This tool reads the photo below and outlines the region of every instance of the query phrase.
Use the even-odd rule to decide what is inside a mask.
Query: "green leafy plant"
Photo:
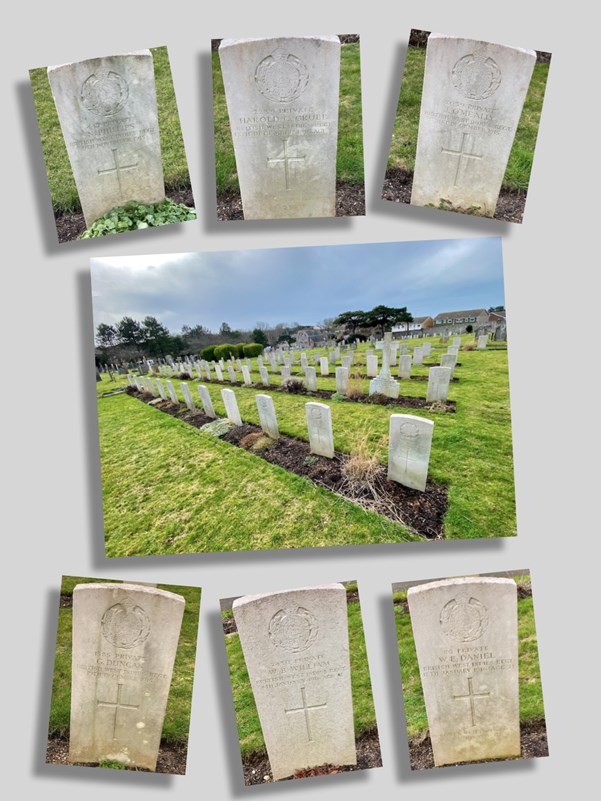
[[[146,205],[133,200],[123,206],[115,207],[97,220],[80,235],[79,239],[92,238],[151,227],[192,220],[196,219],[196,210],[183,204],[177,204],[167,198],[163,202]]]
[[[215,345],[211,345],[206,347],[201,350],[200,354],[200,358],[209,361],[215,360]]]
[[[219,419],[201,426],[200,430],[217,437],[222,437],[236,426],[227,419]]]
[[[244,356],[251,358],[258,356],[263,353],[264,347],[262,344],[256,343],[247,343],[242,346]]]

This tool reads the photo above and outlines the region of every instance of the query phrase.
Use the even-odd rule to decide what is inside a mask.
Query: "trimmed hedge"
[[[244,356],[249,358],[256,357],[262,354],[264,349],[264,345],[257,343],[249,343],[242,346]]]
[[[208,360],[206,361],[211,361],[215,359],[215,351],[216,345],[212,345],[206,347],[201,350],[199,355],[201,359]]]

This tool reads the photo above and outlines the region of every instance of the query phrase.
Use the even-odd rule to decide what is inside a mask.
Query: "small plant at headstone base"
[[[469,342],[462,345],[462,350],[467,351],[472,351],[476,349],[476,343],[474,342]]]
[[[330,400],[333,401],[338,402],[346,400],[346,396],[340,393],[336,392],[331,396]]]
[[[119,760],[111,759],[104,759],[99,762],[99,767],[102,768],[112,769],[119,770],[125,770],[126,768],[125,764]]]
[[[305,384],[301,379],[293,377],[285,378],[281,385],[283,391],[295,394],[302,394],[306,392],[306,388]]]
[[[439,400],[432,403],[427,409],[431,412],[438,413],[442,413],[447,412],[448,408],[446,402]]]
[[[313,455],[308,455],[303,461],[304,466],[311,466],[316,464],[319,460],[317,456]]]
[[[373,393],[366,398],[367,402],[375,404],[386,405],[389,403],[389,397],[381,393]]]
[[[222,437],[232,429],[235,427],[235,424],[226,419],[218,419],[220,420],[215,420],[200,427],[199,430],[216,437]]]
[[[98,219],[78,237],[79,239],[92,238],[120,233],[125,231],[136,230],[196,219],[196,212],[194,208],[188,207],[183,204],[176,204],[167,197],[163,202],[152,204],[143,204],[136,201],[130,201],[123,206],[115,207]]]
[[[348,382],[345,395],[348,400],[358,400],[364,397],[365,394],[362,388],[361,382],[358,380],[352,379]]]
[[[357,435],[350,454],[343,459],[341,466],[341,472],[346,489],[352,495],[370,496],[376,499],[379,493],[377,485],[378,479],[382,477],[384,469],[375,455],[370,453],[369,444],[369,432],[364,431]]]
[[[243,438],[240,442],[240,446],[254,452],[262,452],[270,449],[275,446],[276,441],[262,432],[254,432]]]

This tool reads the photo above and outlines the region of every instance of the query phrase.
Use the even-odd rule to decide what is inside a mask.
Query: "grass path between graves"
[[[396,168],[414,172],[415,160],[426,52],[425,48],[408,47],[388,160],[387,169]],[[550,64],[536,63],[518,126],[502,184],[503,188],[510,190],[524,190],[528,188],[549,68]]]
[[[158,588],[179,594],[184,597],[186,602],[162,733],[162,742],[183,744],[187,743],[188,737],[200,609],[201,589],[196,587],[158,584]],[[70,725],[72,634],[72,608],[60,608],[58,618],[57,643],[55,658],[49,724],[49,737],[68,738]],[[64,576],[61,585],[61,596],[72,596],[75,585],[82,583],[114,581],[110,579]]]
[[[81,212],[81,206],[47,75],[46,67],[29,70],[34,101],[54,212],[59,213]],[[167,47],[150,48],[153,56],[162,159],[165,185],[167,190],[186,189],[190,187],[190,179],[168,55]]]
[[[380,543],[416,540],[400,525],[361,508],[249,453],[224,443],[131,397],[118,395],[98,399],[106,549],[107,556]],[[390,413],[407,412],[435,420],[429,478],[448,487],[449,507],[445,520],[445,538],[469,538],[514,536],[516,532],[514,484],[507,361],[507,350],[461,351],[455,374],[460,380],[450,386],[449,399],[458,403],[455,415],[338,401],[324,401],[332,407],[335,448],[344,453],[361,450],[386,464]],[[272,392],[281,433],[306,440],[305,396]],[[243,421],[259,424],[255,395],[270,390],[259,386],[234,388]],[[401,394],[426,398],[427,382],[401,381]],[[126,376],[118,376],[114,384],[105,376],[97,385],[99,395],[127,386]],[[206,384],[218,415],[226,416],[219,384]],[[318,378],[318,388],[335,390],[335,378]],[[414,368],[414,375],[427,375],[428,366]],[[252,380],[259,382],[256,360],[253,360]],[[178,379],[172,379],[181,402],[183,398]],[[198,380],[189,382],[196,401]],[[433,351],[432,363],[438,362],[441,351]],[[369,381],[360,380],[366,391]]]
[[[259,751],[265,751],[265,744],[238,633],[225,635],[225,640],[241,753],[243,758]],[[356,738],[376,727],[376,718],[366,650],[360,606],[359,601],[349,601],[347,605],[353,705]],[[346,590],[354,589],[351,584]]]
[[[544,718],[544,709],[537,640],[532,596],[518,599],[518,642],[520,721],[524,723]],[[398,647],[400,656],[402,685],[407,728],[409,738],[424,734],[428,728],[428,724],[411,623],[410,615],[403,604],[396,604],[394,608]],[[394,601],[405,601],[407,596],[406,592],[394,593]],[[522,584],[530,584],[530,576],[526,576],[515,579]]]
[[[337,157],[336,176],[337,180],[349,183],[364,183],[364,173],[360,63],[360,44],[349,43],[341,46],[341,61]],[[218,194],[229,191],[238,194],[240,190],[236,170],[236,164],[218,52],[212,52],[214,126],[215,138],[216,188]]]

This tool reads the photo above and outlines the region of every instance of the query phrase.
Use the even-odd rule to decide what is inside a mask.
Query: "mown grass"
[[[118,376],[114,384],[105,377],[97,386],[107,556],[338,545],[417,540],[399,524],[364,510],[342,498],[245,451],[214,438],[125,394],[102,398],[102,394],[127,385],[126,376]],[[449,507],[445,520],[446,538],[514,537],[516,529],[507,350],[497,350],[461,352],[456,374],[460,381],[451,385],[449,399],[457,402],[456,414],[442,414],[421,410],[331,401],[335,448],[349,454],[364,440],[369,454],[386,463],[390,414],[406,412],[435,420],[429,477],[448,487]],[[304,396],[272,392],[281,433],[307,440]],[[254,388],[235,388],[242,420],[259,424],[255,395],[269,390],[260,386],[256,363],[253,359]],[[401,394],[425,398],[427,382],[401,381]],[[220,385],[206,383],[218,416],[225,416]],[[335,378],[318,378],[318,387],[335,391]],[[427,365],[413,369],[415,375],[427,375]],[[178,380],[172,379],[179,398],[184,402]],[[434,351],[428,362],[438,363],[440,351]],[[197,380],[189,382],[197,400]],[[363,346],[357,359],[364,363]],[[369,381],[361,381],[366,392]]]
[[[265,750],[265,744],[250,682],[238,633],[225,635],[225,640],[241,753],[243,758],[251,754]],[[351,601],[347,603],[348,617],[349,644],[351,667],[351,678],[355,732],[355,738],[376,727],[376,719],[373,701],[360,606],[359,601]]]
[[[55,213],[81,211],[81,206],[46,71],[44,67],[30,70],[30,78],[53,207]],[[162,159],[166,190],[190,188],[190,179],[168,55],[167,47],[151,48],[153,56]]]
[[[162,741],[166,743],[186,743],[188,738],[200,606],[201,588],[159,584],[158,588],[182,595],[186,602],[162,733]],[[72,608],[60,608],[59,613],[49,724],[49,737],[68,737],[70,725],[72,635]],[[76,584],[96,582],[110,582],[115,580],[105,579],[64,576],[61,585],[61,595],[71,595]]]
[[[544,718],[544,709],[537,641],[532,596],[518,600],[518,648],[520,721],[524,723]],[[402,605],[395,605],[394,610],[398,646],[400,658],[403,695],[408,734],[410,738],[424,734],[428,728],[427,717],[409,612],[404,609]],[[395,600],[406,600],[406,592],[394,593]]]
[[[364,171],[360,63],[360,46],[357,42],[341,45],[341,65],[338,130],[338,144],[336,176],[338,180],[350,183],[364,183]],[[214,131],[217,193],[230,192],[238,194],[240,190],[237,175],[235,157],[218,52],[212,52]]]
[[[414,170],[426,52],[425,48],[408,47],[387,166],[388,169],[399,168],[410,172]],[[518,126],[502,184],[503,188],[514,190],[526,190],[528,187],[548,74],[549,64],[536,63]]]

